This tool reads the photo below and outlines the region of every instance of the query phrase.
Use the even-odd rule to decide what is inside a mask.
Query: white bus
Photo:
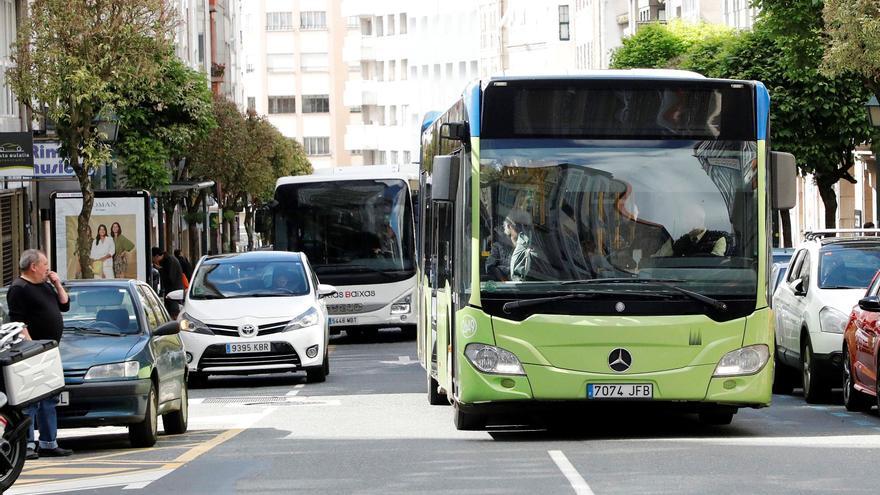
[[[321,282],[336,286],[339,292],[327,300],[331,331],[338,334],[343,328],[350,337],[375,336],[380,328],[398,327],[406,333],[415,335],[417,320],[415,244],[415,234],[412,191],[417,190],[418,178],[417,166],[365,166],[361,167],[342,167],[318,171],[311,175],[279,178],[276,184],[274,218],[274,250],[304,251]]]

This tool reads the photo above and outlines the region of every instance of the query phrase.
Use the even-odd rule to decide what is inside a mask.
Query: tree
[[[124,92],[124,88],[140,85],[157,77],[160,69],[159,58],[171,48],[174,13],[166,0],[33,0],[29,5],[29,15],[24,17],[13,51],[14,66],[8,72],[9,83],[20,101],[31,108],[44,109],[47,117],[55,122],[61,146],[60,153],[72,166],[80,185],[83,202],[77,225],[77,253],[84,278],[92,277],[88,230],[94,198],[91,174],[110,159],[109,147],[97,132],[93,122],[95,118],[123,110],[133,103]]]
[[[675,20],[667,24],[653,23],[642,26],[634,35],[626,38],[622,42],[622,46],[616,49],[612,55],[610,66],[615,69],[640,68],[667,68],[676,66],[676,60],[687,52],[696,44],[730,34],[732,30],[725,26],[709,24],[704,22],[696,23],[691,23]]]

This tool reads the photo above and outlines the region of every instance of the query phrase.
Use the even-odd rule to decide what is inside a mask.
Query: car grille
[[[289,322],[289,320],[276,322],[258,326],[258,331],[257,335],[268,335],[282,332]],[[238,331],[238,326],[219,325],[215,324],[209,324],[208,327],[215,335],[239,337],[240,335]]]
[[[371,304],[353,303],[348,303],[346,304],[328,304],[327,308],[329,315],[340,315],[353,314],[368,313],[380,310],[388,304],[376,303]]]
[[[68,369],[64,371],[64,375],[65,379],[84,379],[88,369]]]
[[[206,348],[199,363],[199,369],[224,366],[257,366],[285,364],[299,366],[301,362],[299,357],[295,350],[288,342],[271,342],[271,352],[234,354],[226,354],[226,344],[215,344]]]

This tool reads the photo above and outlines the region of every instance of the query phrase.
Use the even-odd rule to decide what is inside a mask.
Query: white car
[[[843,334],[852,308],[864,294],[867,287],[880,264],[880,237],[823,237],[817,233],[807,235],[807,239],[793,257],[785,276],[775,289],[772,304],[775,313],[776,373],[773,390],[778,393],[790,393],[793,387],[803,384],[805,400],[816,403],[827,397],[832,387],[838,387],[841,383],[842,346]]]
[[[181,290],[170,293],[167,298],[184,302],[180,313],[181,335],[185,346],[190,378],[194,385],[203,385],[210,374],[250,374],[306,370],[308,382],[323,382],[329,371],[328,338],[328,318],[324,298],[337,292],[333,286],[320,285],[304,254],[289,252],[257,251],[202,258],[195,269],[192,281],[186,293]]]

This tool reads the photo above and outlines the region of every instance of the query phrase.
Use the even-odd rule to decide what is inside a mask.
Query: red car
[[[853,309],[844,333],[843,352],[844,359],[843,376],[844,403],[848,411],[867,411],[875,404],[880,405],[880,381],[878,381],[878,371],[880,351],[880,323],[877,318],[880,314],[880,272],[878,270],[868,288],[866,294]]]

